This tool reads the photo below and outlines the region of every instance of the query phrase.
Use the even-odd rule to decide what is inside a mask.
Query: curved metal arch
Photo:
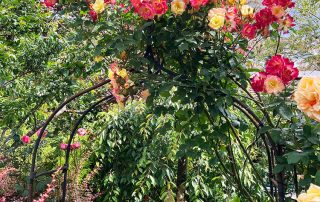
[[[63,170],[64,176],[64,180],[62,185],[62,189],[63,193],[62,192],[62,197],[61,201],[64,202],[65,202],[66,197],[67,185],[67,173],[69,165],[69,160],[71,148],[71,144],[76,132],[77,132],[78,127],[82,122],[86,115],[97,106],[104,101],[108,101],[109,102],[114,100],[113,94],[108,96],[100,100],[84,111],[82,115],[78,120],[74,126],[70,135],[66,151],[66,155],[64,168]]]
[[[65,101],[58,106],[51,114],[47,120],[46,120],[34,145],[32,156],[32,162],[30,172],[28,190],[29,190],[29,194],[28,201],[31,202],[33,201],[33,188],[34,180],[37,176],[35,169],[36,163],[37,153],[41,140],[41,139],[46,128],[53,119],[55,116],[62,108],[75,99],[87,93],[104,85],[110,82],[109,78],[89,88],[85,89],[74,95],[70,97]]]

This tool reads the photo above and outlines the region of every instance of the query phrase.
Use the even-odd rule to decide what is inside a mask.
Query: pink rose
[[[62,150],[66,150],[68,145],[64,143],[61,143],[60,146],[61,151]]]
[[[142,3],[138,9],[137,8],[137,12],[144,20],[148,20],[153,19],[156,14],[156,13],[153,7],[150,3]]]
[[[77,131],[77,133],[79,136],[83,136],[86,135],[87,131],[87,130],[83,128],[79,128]]]
[[[42,138],[46,137],[46,136],[48,133],[47,129],[46,131],[45,129],[42,135]],[[40,137],[40,133],[42,129],[41,127],[39,130],[38,129],[36,133],[38,137],[39,135]]]
[[[71,146],[71,150],[73,150],[77,149],[81,147],[81,144],[78,142],[75,143],[70,145]]]
[[[29,136],[25,135],[21,138],[21,141],[25,144],[29,144],[31,141]]]
[[[238,17],[237,13],[238,15],[238,11],[236,7],[234,6],[229,8],[228,9],[226,13],[226,18],[229,20],[234,20]]]

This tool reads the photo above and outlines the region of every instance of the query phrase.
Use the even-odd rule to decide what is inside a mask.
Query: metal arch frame
[[[41,139],[43,135],[46,128],[53,119],[55,116],[62,108],[75,99],[87,93],[104,85],[110,82],[109,78],[89,88],[85,89],[74,95],[70,97],[56,108],[45,122],[36,141],[34,145],[32,156],[32,162],[30,170],[29,182],[28,186],[29,194],[28,201],[31,202],[33,201],[33,189],[34,181],[37,177],[48,174],[54,173],[56,170],[47,171],[39,174],[36,174],[35,169],[36,166],[37,152],[40,145]],[[70,147],[69,143],[67,147]],[[67,169],[65,166],[63,169]]]
[[[62,192],[63,190],[61,202],[65,202],[67,189],[67,173],[69,166],[69,160],[71,148],[71,143],[77,131],[78,127],[82,122],[86,115],[97,106],[104,101],[108,101],[109,102],[114,100],[113,94],[108,96],[100,100],[91,106],[85,111],[84,111],[82,115],[78,120],[74,126],[70,135],[66,151],[65,164],[63,167],[64,179],[62,186]]]

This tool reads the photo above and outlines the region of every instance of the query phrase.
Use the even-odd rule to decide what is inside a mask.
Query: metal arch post
[[[87,114],[102,102],[107,100],[109,102],[113,100],[115,98],[111,95],[108,96],[100,100],[94,104],[85,111],[84,111],[82,115],[78,120],[74,126],[70,135],[66,151],[66,158],[64,167],[63,171],[64,175],[64,180],[62,185],[62,189],[63,193],[62,192],[62,197],[61,201],[64,202],[65,202],[66,197],[67,185],[67,173],[69,165],[69,159],[71,148],[71,143],[74,137],[78,127]]]
[[[32,156],[32,162],[30,172],[28,190],[29,190],[29,194],[28,201],[31,202],[33,201],[33,186],[34,180],[36,176],[35,169],[36,163],[37,153],[40,143],[41,139],[46,128],[53,119],[55,116],[62,108],[75,99],[91,91],[92,90],[96,89],[110,82],[110,81],[108,78],[107,80],[103,80],[103,81],[89,88],[83,90],[76,94],[72,96],[62,103],[55,109],[47,120],[46,120],[34,145]]]

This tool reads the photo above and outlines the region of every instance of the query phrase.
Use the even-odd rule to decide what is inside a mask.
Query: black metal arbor
[[[76,94],[72,96],[62,103],[56,108],[45,122],[42,127],[39,135],[34,145],[32,156],[32,162],[30,171],[29,184],[28,191],[29,189],[29,193],[28,202],[32,202],[34,198],[34,183],[35,179],[41,176],[48,175],[55,173],[58,169],[51,170],[42,172],[37,174],[36,167],[37,153],[40,145],[41,139],[43,135],[46,128],[60,110],[69,103],[79,97],[110,82],[109,79],[101,82]],[[96,107],[100,105],[101,103],[106,102],[110,103],[114,101],[114,96],[110,93],[93,104],[88,108],[84,111],[80,117],[74,125],[69,137],[65,158],[65,164],[61,169],[63,173],[63,181],[61,186],[62,188],[62,196],[61,201],[65,202],[67,191],[67,176],[69,165],[69,159],[71,148],[71,144],[77,130],[79,126],[82,122],[86,115],[92,111]]]

